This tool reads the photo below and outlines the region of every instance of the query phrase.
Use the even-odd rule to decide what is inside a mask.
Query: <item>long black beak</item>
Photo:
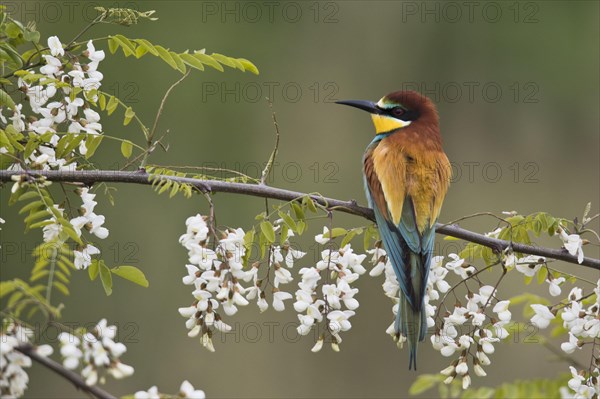
[[[377,107],[375,103],[370,101],[356,100],[343,100],[341,101],[337,101],[336,104],[346,105],[357,108],[368,112],[374,114],[380,114],[381,110]]]

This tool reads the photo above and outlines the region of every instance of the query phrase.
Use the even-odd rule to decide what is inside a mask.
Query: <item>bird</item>
[[[424,300],[434,244],[435,227],[451,178],[451,165],[443,149],[439,128],[439,117],[434,103],[427,97],[415,91],[396,91],[385,96],[377,102],[358,100],[335,101],[336,103],[357,108],[370,113],[375,129],[375,136],[367,147],[363,157],[363,174],[365,191],[369,206],[373,209],[380,237],[400,286],[398,308],[394,325],[395,337],[399,340],[406,338],[409,349],[409,370],[416,368],[418,342],[425,340],[428,328]]]

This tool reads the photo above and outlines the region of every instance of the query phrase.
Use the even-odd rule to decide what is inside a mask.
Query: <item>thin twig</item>
[[[543,341],[542,345],[551,352],[559,358],[559,359],[568,363],[580,370],[585,369],[586,369],[586,366],[585,366],[581,363],[575,359],[571,357],[566,355],[562,350],[560,350],[548,342],[547,341]]]
[[[116,397],[96,386],[91,386],[87,385],[80,375],[64,367],[53,360],[41,355],[36,352],[34,347],[30,345],[22,345],[14,348],[38,363],[42,365],[68,380],[78,388],[94,396],[99,399],[116,399]]]
[[[182,82],[189,76],[191,69],[188,69],[185,74],[168,88],[164,95],[162,99],[158,110],[152,127],[148,135],[147,140],[147,149],[144,157],[141,163],[141,168],[145,167],[149,155],[152,151],[154,146],[153,139],[161,116],[166,102],[170,94],[174,88]]]
[[[317,195],[276,188],[264,185],[228,182],[212,180],[203,180],[190,178],[170,176],[154,176],[154,177],[189,185],[213,192],[225,192],[287,201],[302,198],[308,195],[317,203],[330,209],[362,217],[369,220],[374,221],[374,215],[372,209],[357,205],[355,200],[345,201],[324,197]],[[35,171],[19,172],[4,170],[0,170],[0,181],[12,181],[11,176],[27,173],[33,176],[44,176],[47,180],[59,182],[79,182],[91,185],[98,182],[129,183],[150,185],[149,174],[141,170],[133,171],[97,170],[81,171]],[[503,250],[509,247],[515,252],[560,260],[578,265],[577,257],[569,254],[564,248],[558,249],[534,246],[502,240],[490,237],[464,229],[456,225],[446,225],[436,224],[436,233],[454,237],[495,249]],[[600,271],[600,259],[585,257],[580,265],[595,269]]]
[[[268,99],[267,98],[269,106],[272,111],[272,118],[275,130],[275,143],[274,148],[268,161],[262,173],[260,181],[260,185],[265,185],[268,177],[270,173],[278,152],[279,143],[280,137],[280,133],[278,124],[275,113],[272,109],[272,102]]]

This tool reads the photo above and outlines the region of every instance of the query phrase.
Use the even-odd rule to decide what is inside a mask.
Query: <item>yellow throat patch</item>
[[[376,134],[380,134],[389,132],[393,130],[401,128],[410,125],[411,121],[404,121],[384,115],[371,114],[372,119],[376,130]]]

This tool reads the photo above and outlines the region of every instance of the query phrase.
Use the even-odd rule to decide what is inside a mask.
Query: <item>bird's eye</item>
[[[396,107],[392,109],[392,114],[397,117],[399,117],[405,114],[405,110],[403,108],[399,107]]]

